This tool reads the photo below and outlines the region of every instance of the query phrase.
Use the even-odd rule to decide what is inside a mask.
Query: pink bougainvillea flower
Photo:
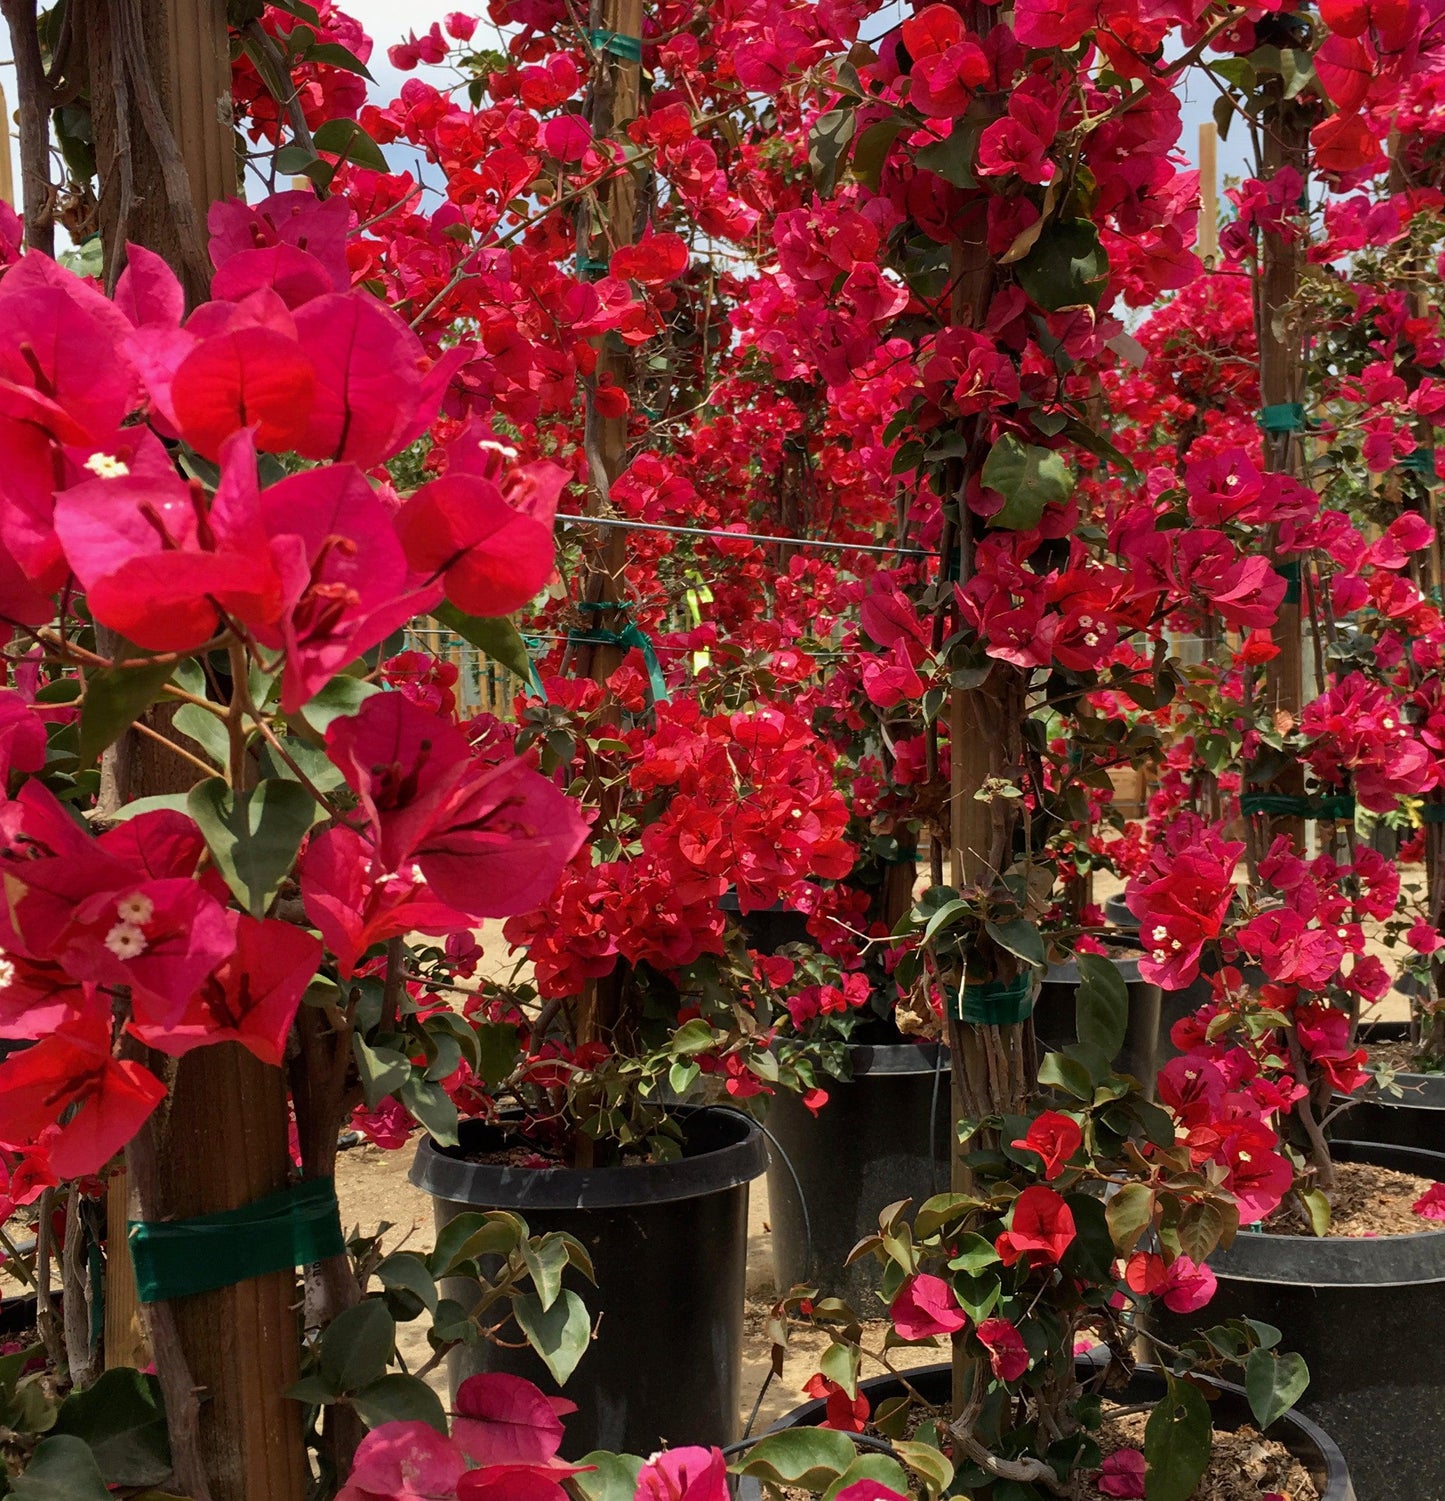
[[[1043,1160],[1046,1179],[1053,1180],[1061,1174],[1068,1162],[1080,1148],[1083,1140],[1081,1127],[1073,1118],[1060,1112],[1051,1110],[1043,1113],[1031,1123],[1025,1136],[1010,1143],[1014,1148],[1035,1153]]]
[[[943,1278],[927,1273],[919,1273],[909,1278],[892,1301],[889,1312],[895,1328],[904,1339],[919,1340],[942,1334],[950,1334],[964,1328],[968,1321],[951,1287]]]
[[[237,611],[265,646],[286,650],[281,700],[284,712],[295,712],[323,686],[369,648],[375,646],[414,615],[435,605],[441,590],[411,573],[388,512],[358,469],[338,464],[292,475],[260,492],[260,515],[281,584],[282,606],[277,619],[251,618],[242,610]]]
[[[47,735],[45,723],[21,694],[8,690],[0,691],[0,784],[12,773],[38,772],[45,764],[47,749]]]
[[[467,1378],[457,1392],[453,1437],[473,1466],[520,1465],[550,1465],[559,1450],[564,1433],[563,1418],[577,1409],[575,1404],[565,1399],[547,1397],[530,1381],[504,1373],[484,1373]]]
[[[635,245],[621,247],[612,254],[609,273],[614,277],[638,282],[645,286],[662,286],[682,275],[687,269],[689,257],[687,243],[680,235],[670,232],[655,233],[649,229]]]
[[[869,1401],[861,1390],[851,1399],[844,1386],[816,1372],[802,1387],[804,1394],[825,1402],[825,1417],[818,1426],[844,1432],[862,1432],[866,1428],[871,1411]]]
[[[458,1483],[466,1469],[466,1463],[455,1443],[422,1421],[384,1423],[366,1434],[359,1445],[348,1482],[338,1494],[335,1501],[455,1501]]]
[[[43,1038],[33,1046],[0,1062],[0,1145],[23,1152],[42,1144],[52,1171],[63,1180],[96,1174],[128,1143],[167,1093],[164,1084],[139,1064],[111,1056],[109,1019],[100,1014],[64,1033]]]
[[[996,1240],[996,1249],[1006,1265],[1012,1265],[1024,1256],[1049,1264],[1056,1264],[1063,1256],[1074,1239],[1076,1231],[1073,1215],[1063,1198],[1051,1189],[1038,1184],[1024,1190],[1015,1201],[1010,1226]]]
[[[551,893],[564,866],[583,844],[588,829],[574,804],[550,782],[514,758],[489,765],[476,756],[461,729],[413,704],[401,693],[382,693],[369,698],[356,715],[336,719],[327,730],[327,752],[358,796],[384,869],[397,872],[414,866],[441,901],[475,916],[507,916],[532,910]]]
[[[976,1330],[977,1338],[989,1351],[990,1363],[995,1376],[1002,1381],[1015,1381],[1029,1368],[1030,1356],[1021,1336],[1014,1324],[1002,1317],[992,1317],[979,1324]]]
[[[1104,1460],[1096,1485],[1100,1494],[1126,1501],[1142,1501],[1146,1494],[1145,1482],[1146,1464],[1144,1453],[1135,1449],[1119,1449]]]
[[[1152,1252],[1136,1252],[1130,1256],[1125,1269],[1125,1280],[1130,1289],[1143,1296],[1159,1296],[1170,1310],[1179,1313],[1195,1312],[1211,1301],[1217,1288],[1217,1277],[1207,1265],[1197,1265],[1187,1256],[1180,1255],[1166,1266],[1162,1257]]]
[[[179,1020],[169,1025],[132,1022],[129,1029],[146,1044],[172,1056],[180,1056],[198,1046],[225,1041],[239,1042],[263,1062],[279,1067],[283,1064],[286,1041],[300,1001],[322,959],[322,946],[314,936],[289,923],[232,912],[236,933],[235,951],[202,983]]]
[[[685,1447],[665,1451],[651,1458],[640,1473],[634,1501],[728,1501],[728,1485],[726,1460],[720,1450],[697,1447]]]
[[[567,473],[548,461],[508,467],[500,445],[477,442],[447,450],[454,458],[445,475],[419,488],[397,515],[396,529],[410,566],[421,576],[440,579],[449,600],[469,614],[491,617],[508,614],[520,608],[546,584],[555,569],[554,518]]]
[[[1412,1203],[1412,1208],[1414,1213],[1428,1219],[1436,1221],[1445,1221],[1445,1183],[1436,1183]]]

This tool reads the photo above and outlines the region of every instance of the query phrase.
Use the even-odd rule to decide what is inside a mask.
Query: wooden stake
[[[1201,207],[1198,237],[1198,252],[1206,268],[1212,270],[1217,262],[1219,248],[1218,225],[1217,128],[1211,120],[1199,124],[1198,135],[1199,146],[1198,161],[1200,179]]]
[[[15,195],[11,149],[11,127],[9,106],[2,86],[0,86],[0,131],[3,131],[3,141],[0,141],[0,200],[15,207]]]
[[[105,0],[89,8],[85,45],[100,184],[100,222],[109,285],[120,275],[126,241],[144,244],[170,261],[193,304],[206,297],[211,279],[204,220],[209,203],[238,191],[225,0]],[[299,1405],[284,1395],[298,1375],[300,1335],[295,1274],[289,1270],[147,1308],[151,1347],[164,1393],[178,1487],[199,1501],[304,1501],[310,1484]],[[140,1215],[148,1220],[173,1220],[241,1207],[285,1186],[291,1176],[285,1077],[233,1043],[198,1049],[181,1060],[148,1060],[170,1085],[169,1098],[132,1144],[126,1156]],[[108,759],[106,787],[120,801],[182,789],[192,780],[186,764],[150,740],[128,733]],[[113,1226],[122,1213],[119,1191],[108,1206]],[[112,1267],[126,1261],[112,1233]]]
[[[1299,290],[1304,243],[1267,232],[1262,235],[1261,260],[1255,315],[1260,374],[1260,399],[1262,408],[1304,403],[1303,330],[1294,307]],[[1279,653],[1266,668],[1265,701],[1277,729],[1286,733],[1298,723],[1303,703],[1302,601],[1303,581],[1291,591],[1297,598],[1281,606],[1272,634]],[[1286,168],[1295,170],[1303,186],[1308,168],[1309,116],[1301,105],[1285,98],[1283,80],[1272,80],[1263,116],[1263,176],[1266,183]],[[1305,456],[1302,431],[1265,432],[1263,442],[1265,470],[1272,473],[1303,477]],[[1302,764],[1294,763],[1275,781],[1279,792],[1300,796],[1304,785]],[[1283,832],[1302,847],[1305,825],[1298,817],[1270,821],[1271,838]]]

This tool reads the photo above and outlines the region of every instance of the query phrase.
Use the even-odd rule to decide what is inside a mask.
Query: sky
[[[388,64],[386,49],[412,29],[422,33],[448,9],[471,9],[466,0],[369,0],[342,0],[343,7],[360,21],[376,44],[369,67],[377,81],[376,96],[386,101],[395,96],[406,77]],[[1184,126],[1180,147],[1191,163],[1197,165],[1199,125],[1210,120],[1214,91],[1200,80],[1188,78],[1181,84]],[[9,57],[8,34],[0,33],[0,86],[4,91],[16,193],[20,192],[18,153],[13,121],[16,98],[15,72]],[[1246,175],[1243,134],[1237,130],[1218,144],[1219,191],[1222,195],[1226,180]],[[904,14],[904,6],[896,1],[887,8]],[[886,12],[880,12],[878,19],[887,19]]]

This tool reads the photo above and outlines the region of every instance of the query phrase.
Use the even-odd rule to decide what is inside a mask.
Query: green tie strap
[[[1240,798],[1241,811],[1247,815],[1258,814],[1281,817],[1297,817],[1308,820],[1335,821],[1353,820],[1355,811],[1355,798],[1348,794],[1330,794],[1312,797],[1272,793],[1253,792],[1242,794]]]
[[[1280,403],[1263,406],[1260,416],[1264,431],[1269,434],[1304,433],[1308,427],[1304,406],[1300,403]]]
[[[1297,561],[1291,562],[1277,562],[1273,564],[1275,571],[1285,580],[1286,586],[1282,604],[1299,604],[1301,600],[1301,564]]]
[[[579,251],[576,258],[576,273],[579,279],[585,281],[592,281],[605,277],[610,271],[610,261],[596,259],[586,255]]]
[[[588,30],[587,35],[590,45],[598,52],[608,53],[624,61],[640,63],[642,59],[642,38],[629,36],[611,30]]]
[[[616,611],[628,617],[624,629],[618,632],[595,627],[587,630],[574,630],[568,633],[570,641],[623,647],[629,649],[636,648],[642,653],[654,702],[667,702],[669,697],[659,661],[651,640],[630,617],[630,607],[624,602],[578,602],[578,610],[596,613]]]
[[[1035,998],[1034,976],[1032,969],[1026,969],[1013,981],[993,981],[964,985],[961,994],[951,987],[947,988],[951,1012],[956,1019],[975,1025],[1009,1025],[1023,1022],[1033,1013]]]
[[[127,1228],[140,1302],[147,1304],[173,1300],[230,1286],[247,1280],[327,1260],[346,1251],[333,1178],[309,1179],[239,1208],[176,1221],[131,1221]]]
[[[1432,448],[1418,448],[1398,461],[1399,468],[1417,473],[1427,480],[1439,480],[1436,464],[1436,450]]]

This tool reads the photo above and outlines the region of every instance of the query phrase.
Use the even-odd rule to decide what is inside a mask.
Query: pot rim
[[[691,1123],[708,1117],[710,1130],[715,1121],[721,1140],[677,1161],[579,1170],[561,1167],[543,1170],[465,1161],[464,1155],[480,1137],[501,1134],[498,1125],[478,1120],[461,1121],[458,1147],[441,1147],[429,1135],[421,1138],[408,1176],[411,1183],[435,1198],[476,1207],[527,1210],[585,1209],[596,1210],[624,1209],[697,1198],[743,1186],[766,1171],[768,1157],[764,1133],[752,1118],[728,1105],[675,1106],[672,1114],[683,1122],[685,1135]]]
[[[1320,1501],[1357,1501],[1344,1455],[1330,1435],[1295,1408],[1273,1423],[1265,1435],[1283,1443],[1307,1469],[1311,1468],[1308,1447],[1313,1446],[1324,1474],[1311,1473],[1320,1492]],[[766,1430],[767,1435],[810,1424],[810,1420],[825,1416],[826,1399],[815,1399],[796,1408]],[[951,1365],[942,1362],[904,1372],[909,1383],[922,1386],[931,1379],[951,1379]],[[1241,1405],[1240,1422],[1252,1421],[1243,1388],[1228,1382],[1207,1378],[1218,1391]],[[886,1375],[860,1381],[858,1389],[871,1397],[889,1387],[903,1388],[900,1376]],[[1125,1392],[1138,1383],[1162,1387],[1160,1368],[1143,1365],[1136,1367]],[[1076,1370],[1097,1369],[1097,1364],[1089,1355],[1076,1357]],[[1296,1447],[1287,1442],[1286,1433],[1292,1430],[1309,1442]],[[760,1493],[744,1489],[739,1493],[746,1498]]]
[[[1313,1236],[1239,1232],[1229,1250],[1218,1250],[1209,1257],[1209,1265],[1222,1280],[1319,1288],[1384,1288],[1431,1285],[1445,1282],[1445,1228],[1389,1236],[1317,1238]],[[1445,1183],[1445,1154],[1391,1144],[1347,1141],[1331,1141],[1331,1152],[1341,1161],[1362,1161],[1407,1172],[1412,1164],[1419,1175]]]

